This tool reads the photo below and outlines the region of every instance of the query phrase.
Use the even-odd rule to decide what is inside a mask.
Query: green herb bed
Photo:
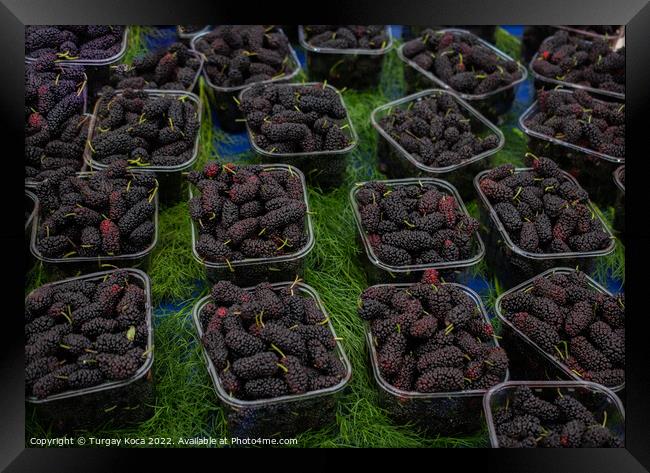
[[[310,205],[314,213],[315,247],[308,256],[305,281],[316,289],[322,298],[353,367],[353,376],[347,393],[339,404],[336,425],[319,431],[306,432],[298,437],[298,447],[489,447],[486,430],[470,437],[427,437],[408,425],[395,425],[378,405],[378,393],[370,370],[362,324],[356,313],[356,300],[367,284],[360,262],[366,255],[355,244],[356,228],[348,198],[349,189],[357,182],[384,177],[376,168],[376,135],[369,121],[370,112],[378,106],[404,95],[403,66],[394,49],[388,54],[379,88],[367,91],[344,90],[343,95],[359,137],[359,142],[349,166],[346,179],[336,190],[326,193],[313,187],[309,188]],[[170,437],[174,443],[180,438],[208,437],[229,438],[225,418],[208,375],[191,318],[192,305],[209,291],[203,269],[193,258],[191,248],[190,221],[186,202],[161,210],[159,221],[159,241],[154,253],[150,270],[155,311],[155,348],[154,377],[156,384],[155,416],[142,424],[122,429],[106,426],[78,434],[86,437],[125,438]],[[201,132],[201,148],[197,168],[209,160],[217,159],[223,162],[254,162],[254,156],[249,150],[235,155],[222,153],[242,140],[241,135],[231,136],[216,127],[211,118],[209,89],[201,78],[199,92],[205,107]],[[506,139],[505,147],[490,159],[493,166],[507,162],[521,166],[526,147],[525,136],[514,126],[526,103],[517,102],[501,127]],[[599,262],[595,277],[602,282],[622,286],[624,278],[624,247],[617,238],[616,251]],[[490,311],[501,290],[499,282],[487,277],[487,265],[483,262],[476,270],[478,285],[484,288],[481,294]],[[156,32],[150,28],[132,27],[126,61],[146,49],[146,37]],[[516,59],[520,57],[520,40],[497,27],[497,46]],[[40,424],[28,404],[26,438],[56,436],[47,425]],[[38,264],[27,276],[25,293],[49,280],[48,276]],[[471,213],[478,216],[476,195],[463,196]],[[614,207],[599,209],[610,225],[614,216]]]

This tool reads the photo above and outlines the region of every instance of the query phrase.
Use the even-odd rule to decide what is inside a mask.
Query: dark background
[[[424,465],[417,465],[408,451],[391,457],[401,463],[398,468],[439,468],[449,461],[448,467],[468,469],[474,461],[484,471],[573,471],[607,472],[642,471],[650,466],[650,411],[648,407],[650,388],[648,333],[645,317],[644,289],[650,236],[647,227],[648,203],[645,179],[649,148],[646,129],[650,78],[649,55],[646,49],[650,28],[650,7],[645,0],[608,1],[599,0],[587,2],[551,0],[525,4],[517,0],[488,1],[472,0],[399,2],[380,0],[350,3],[335,0],[283,5],[278,2],[202,2],[188,0],[128,1],[90,1],[2,0],[0,11],[3,73],[1,99],[4,166],[10,175],[22,173],[22,130],[24,38],[23,24],[78,23],[82,24],[303,23],[488,24],[626,24],[627,77],[626,98],[627,145],[633,156],[627,175],[627,253],[632,256],[626,262],[627,337],[627,380],[626,450],[507,450],[435,451],[435,459],[427,451]],[[24,414],[22,314],[23,296],[22,252],[10,248],[22,248],[21,179],[7,179],[2,185],[0,241],[4,250],[3,300],[17,306],[14,311],[10,306],[3,313],[0,367],[2,390],[0,441],[0,466],[8,471],[110,471],[134,469],[135,450],[122,450],[32,449],[24,451]],[[247,457],[266,461],[263,469],[297,464],[294,451],[281,450],[273,453],[284,457],[270,459],[271,452]],[[328,466],[344,466],[343,460],[327,454]],[[311,451],[308,462],[299,465],[309,468],[317,463]],[[228,467],[220,460],[202,468]],[[192,468],[200,468],[196,457],[190,464]],[[192,456],[205,453],[191,450]],[[157,457],[171,453],[156,452]],[[173,452],[187,455],[187,450]]]

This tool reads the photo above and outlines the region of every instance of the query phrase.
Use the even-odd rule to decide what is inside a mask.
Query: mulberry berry
[[[520,230],[522,226],[522,220],[520,215],[516,208],[512,204],[505,202],[495,204],[494,208],[499,218],[508,232],[516,232]]]
[[[302,356],[305,354],[306,350],[305,342],[299,334],[289,330],[281,325],[273,322],[270,322],[265,324],[260,333],[261,338],[267,342],[276,346],[284,353],[298,356]]]
[[[564,331],[571,337],[575,337],[588,327],[594,320],[595,316],[593,308],[591,304],[585,301],[575,303],[570,311],[569,311],[564,324]]]
[[[428,370],[418,378],[416,382],[416,390],[419,392],[442,392],[457,391],[463,389],[463,371],[457,368],[441,367]]]
[[[554,352],[555,347],[560,341],[559,333],[550,325],[525,312],[520,312],[511,316],[512,323],[534,342],[547,352]]]
[[[278,370],[278,357],[274,353],[268,352],[262,352],[249,357],[240,358],[233,362],[232,367],[232,372],[240,378],[248,380],[258,378],[263,378],[273,376]]]
[[[254,400],[259,399],[273,398],[283,396],[289,393],[289,387],[285,381],[277,378],[263,378],[247,381],[244,385],[244,391],[247,397]]]
[[[225,342],[229,349],[233,350],[236,353],[241,356],[252,356],[265,350],[265,344],[258,338],[242,330],[232,330],[225,334]]]
[[[377,354],[378,364],[383,375],[393,375],[397,373],[401,365],[406,348],[407,342],[406,337],[401,333],[393,333],[387,338],[386,342],[382,344]]]
[[[612,367],[611,363],[603,353],[599,352],[584,336],[578,336],[571,339],[569,343],[569,351],[584,368],[591,371],[601,371],[613,368]]]
[[[625,360],[625,339],[614,332],[605,322],[597,321],[592,324],[589,328],[589,337],[595,346],[603,352],[612,363],[616,364],[623,365]]]
[[[573,396],[567,394],[556,398],[555,403],[559,409],[565,421],[577,421],[581,422],[585,425],[592,425],[596,423],[594,416],[588,409]]]
[[[407,265],[411,263],[411,256],[406,250],[385,244],[381,244],[375,249],[378,259],[387,264],[398,266],[403,266]]]
[[[520,386],[515,389],[514,396],[513,407],[526,414],[537,416],[543,422],[556,422],[561,414],[557,406],[536,396],[527,386]]]
[[[96,356],[99,368],[104,376],[112,380],[118,380],[127,379],[134,375],[137,370],[143,365],[143,350],[136,348],[123,355],[110,354],[100,353]]]

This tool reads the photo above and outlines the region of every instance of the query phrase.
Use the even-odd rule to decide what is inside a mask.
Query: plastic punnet
[[[551,27],[558,29],[568,31],[570,34],[582,36],[591,40],[598,39],[609,42],[612,47],[615,47],[620,40],[625,37],[625,25],[618,26],[616,33],[612,35],[602,34],[587,30],[586,27],[563,25]]]
[[[618,166],[625,163],[625,158],[615,157],[549,136],[530,129],[525,123],[539,112],[539,104],[536,100],[519,118],[519,126],[528,137],[528,144],[531,151],[536,154],[545,156],[556,160],[562,169],[570,169],[573,176],[580,181],[583,186],[589,193],[591,199],[598,204],[605,206],[611,205],[614,200],[614,193],[611,184],[611,176]],[[573,94],[572,90],[558,90],[557,92],[568,94]],[[603,103],[603,101],[594,99],[598,102]]]
[[[181,201],[184,179],[182,173],[192,167],[198,156],[200,134],[197,130],[191,158],[181,164],[172,166],[152,165],[134,167],[133,169],[140,172],[154,172],[157,178],[161,195],[161,202],[165,204],[173,204]],[[90,168],[99,170],[107,168],[108,164],[102,163],[93,159],[91,143],[97,133],[98,123],[98,111],[103,99],[101,98],[96,101],[89,129],[89,137],[84,152],[84,160]],[[202,120],[202,104],[198,96],[190,92],[147,89],[142,90],[150,97],[160,97],[167,96],[180,98],[185,97],[195,104],[198,117],[199,128]],[[118,90],[117,95],[123,93]]]
[[[436,269],[448,281],[464,281],[472,275],[472,267],[480,262],[485,254],[485,247],[478,230],[474,235],[473,241],[474,255],[470,258],[463,260],[419,265],[415,264],[404,266],[395,266],[384,263],[376,255],[370,243],[366,232],[361,222],[361,216],[356,199],[356,195],[363,185],[369,182],[362,182],[355,185],[351,190],[349,196],[358,231],[357,238],[365,250],[367,258],[361,258],[364,265],[369,282],[373,284],[400,282],[418,282],[426,269]],[[408,178],[402,179],[380,181],[391,187],[427,184],[432,184],[445,193],[454,197],[460,210],[464,214],[469,215],[461,197],[455,188],[450,184],[442,180],[433,178]]]
[[[430,435],[443,435],[468,434],[481,429],[484,424],[482,417],[482,399],[488,389],[429,393],[409,392],[398,389],[385,380],[379,369],[374,339],[368,323],[365,327],[367,348],[369,352],[372,372],[378,387],[380,397],[379,402],[396,422],[403,424],[412,423],[423,429]],[[448,283],[458,287],[473,300],[478,310],[478,314],[485,322],[490,323],[488,315],[479,295],[468,287],[452,283]],[[410,284],[387,284],[382,286],[388,286],[404,289],[408,288]],[[493,346],[500,347],[497,338],[493,335],[492,340]],[[506,371],[503,381],[507,381],[511,375]]]
[[[152,219],[154,226],[154,235],[151,244],[143,250],[134,254],[125,254],[113,256],[100,256],[94,257],[72,256],[64,258],[53,258],[42,255],[37,248],[36,244],[38,239],[39,224],[41,219],[40,207],[34,218],[33,227],[31,235],[30,248],[31,254],[47,268],[70,276],[103,270],[108,267],[135,268],[147,271],[151,261],[151,255],[158,239],[158,192],[156,192],[153,201],[155,209]],[[92,176],[92,172],[76,173],[81,179],[86,179]]]
[[[168,90],[181,91],[191,92],[195,90],[198,90],[197,86],[201,73],[205,59],[203,55],[193,50],[189,49],[186,51],[189,55],[199,60],[199,64],[196,70],[194,78],[190,86],[189,86],[184,89],[178,89],[160,88],[154,90]],[[116,65],[112,67],[117,67]]]
[[[536,72],[532,66],[535,61],[538,60],[539,52],[537,52],[530,61],[529,68],[534,79],[536,90],[543,87],[552,88],[559,86],[576,89],[582,89],[596,95],[602,96],[600,98],[611,99],[612,98],[620,100],[625,100],[625,93],[620,93],[578,84],[559,80],[557,79],[546,77]]]
[[[621,239],[625,239],[625,189],[624,180],[625,166],[623,165],[616,169],[613,176],[617,191],[615,205],[615,211],[614,226],[621,235]]]
[[[557,353],[549,353],[543,350],[509,320],[502,311],[501,305],[504,297],[513,293],[527,290],[532,287],[534,279],[541,277],[545,278],[553,274],[570,274],[576,270],[565,267],[556,267],[539,274],[503,293],[495,302],[495,312],[502,325],[502,344],[510,356],[512,375],[514,379],[541,380],[563,380],[570,379],[585,382],[581,377],[556,358]],[[589,286],[599,292],[614,297],[614,295],[587,275]],[[625,387],[625,383],[617,386],[608,386],[613,392],[621,392]]]
[[[514,393],[518,387],[525,386],[531,389],[536,396],[551,402],[559,395],[571,395],[593,412],[595,413],[597,418],[605,417],[607,426],[624,444],[625,438],[625,415],[623,406],[618,396],[612,391],[601,385],[584,381],[547,382],[539,381],[511,381],[496,385],[487,392],[483,400],[483,404],[491,446],[495,448],[500,448],[494,421],[494,415],[498,409],[511,405]]]
[[[527,79],[527,70],[523,65],[517,64],[522,76],[511,83],[484,94],[469,94],[456,92],[458,96],[470,103],[485,116],[492,120],[496,120],[499,116],[508,112],[514,100],[516,87]],[[409,66],[404,69],[407,89],[407,93],[428,89],[433,86],[454,91],[451,87],[430,71],[425,70],[411,60],[405,57],[403,53],[404,43],[397,51],[399,58]],[[470,35],[480,44],[504,60],[513,60],[512,58],[491,44],[466,30],[454,29],[437,30],[436,34],[442,34],[449,33]]]
[[[604,249],[587,252],[547,253],[536,253],[523,250],[513,242],[489,200],[485,195],[480,187],[480,182],[489,171],[489,169],[478,174],[473,181],[480,200],[484,205],[479,205],[481,221],[485,229],[488,265],[495,273],[504,287],[509,288],[526,280],[550,268],[561,266],[579,267],[583,271],[590,274],[595,268],[597,257],[606,256],[615,250],[615,241],[610,229],[590,202],[586,204],[592,211],[601,224],[603,231],[610,236],[610,244]],[[562,170],[562,175],[579,187],[578,182],[568,173]],[[516,168],[515,172],[529,171],[533,168]]]
[[[207,85],[212,89],[216,114],[221,128],[230,133],[236,133],[244,131],[245,127],[242,113],[239,107],[238,98],[241,91],[253,85],[268,83],[280,83],[292,81],[299,73],[301,69],[299,60],[293,47],[289,43],[289,52],[287,56],[291,69],[286,73],[266,81],[258,82],[231,87],[218,86],[212,82],[204,66],[202,70],[203,77]],[[202,38],[211,33],[209,31],[193,36],[191,43],[191,48],[200,53],[197,48],[197,44]],[[283,33],[281,29],[276,29]]]
[[[146,356],[141,367],[129,379],[117,381],[108,381],[98,385],[82,389],[67,391],[41,399],[31,396],[26,398],[27,403],[33,405],[39,417],[50,422],[55,430],[69,432],[76,429],[94,428],[109,422],[116,426],[142,422],[153,415],[154,392],[155,388],[152,367],[154,358],[153,315],[150,280],[146,273],[136,269],[127,268],[130,278],[134,278],[145,291],[145,320],[148,330],[147,345],[145,349]],[[56,282],[50,285],[62,284],[77,280],[100,281],[116,270],[110,270],[85,275]]]
[[[225,408],[228,427],[234,437],[267,437],[278,435],[290,437],[309,429],[320,429],[335,422],[338,399],[348,384],[352,375],[352,369],[340,341],[336,340],[336,352],[346,369],[346,374],[335,386],[298,395],[287,395],[275,398],[255,400],[243,400],[233,397],[223,388],[217,371],[205,349],[202,350],[206,361],[208,371],[213,383],[217,397]],[[309,285],[299,282],[282,282],[273,284],[272,289],[279,290],[291,286],[301,294],[314,299],[327,318],[327,325],[335,338],[336,335],[324,306],[317,292]],[[199,300],[194,306],[192,315],[199,339],[204,335],[200,317],[201,310],[211,301],[211,297],[207,296]]]
[[[461,25],[454,25],[454,27],[468,31],[473,34],[478,36],[484,40],[494,44],[495,40],[496,26],[480,25],[481,26]],[[448,26],[440,25],[433,25],[429,26],[423,25],[402,25],[402,40],[405,41],[419,37],[425,29],[430,28],[434,30],[449,28]]]
[[[282,153],[267,151],[258,146],[252,131],[246,121],[246,128],[252,149],[258,154],[263,162],[270,163],[283,163],[293,165],[301,170],[310,184],[318,186],[324,189],[329,189],[339,186],[344,178],[349,158],[356,147],[359,139],[349,115],[347,107],[339,91],[335,88],[323,83],[296,83],[294,84],[284,84],[284,86],[294,88],[320,85],[336,92],[340,99],[342,104],[346,111],[346,116],[342,121],[341,127],[348,136],[350,142],[348,146],[339,150],[327,150],[312,152]],[[247,88],[240,93],[240,102],[251,89]]]
[[[252,285],[265,281],[275,282],[284,281],[289,277],[302,276],[304,272],[306,257],[313,248],[315,242],[313,225],[309,209],[305,179],[303,173],[298,169],[292,166],[280,164],[275,165],[269,164],[260,166],[265,170],[285,170],[300,177],[303,188],[303,197],[306,208],[305,230],[307,237],[307,242],[304,247],[291,254],[266,258],[247,258],[242,260],[221,262],[213,262],[204,260],[197,252],[196,245],[200,234],[196,224],[192,220],[192,253],[196,261],[204,266],[208,280],[215,282],[222,280],[230,280],[240,287]],[[193,197],[193,191],[190,187],[189,198]]]
[[[188,32],[184,27],[189,25],[176,25],[176,33],[179,39],[187,44],[189,44],[194,37],[200,34],[202,34],[210,31],[211,25],[199,26],[197,30]]]
[[[436,177],[444,179],[456,187],[462,195],[467,195],[472,192],[472,182],[475,175],[488,167],[488,157],[498,152],[505,145],[505,139],[502,131],[455,93],[449,90],[437,89],[430,89],[390,102],[375,109],[371,114],[371,122],[378,134],[377,151],[380,169],[391,178],[416,177]],[[478,154],[455,165],[440,167],[432,167],[417,160],[396,141],[380,124],[380,120],[391,113],[394,108],[404,109],[408,108],[418,101],[431,96],[439,96],[445,94],[451,96],[461,108],[465,116],[469,118],[473,133],[483,137],[493,133],[500,139],[496,147]]]
[[[82,91],[83,101],[83,108],[79,113],[84,116],[86,120],[91,120],[92,116],[88,111],[88,103],[89,99],[88,86],[85,86]],[[87,164],[84,160],[82,155],[79,160],[78,167],[78,171],[87,171]],[[37,180],[31,177],[25,177],[25,186],[32,186],[41,180]],[[62,67],[70,67],[69,65],[67,66],[63,65]],[[29,64],[29,60],[25,62]],[[82,122],[85,120],[80,120]]]
[[[26,269],[31,268],[34,262],[34,258],[30,251],[30,243],[35,217],[38,211],[38,200],[35,194],[25,188],[24,206],[26,219],[25,220],[25,235],[24,239],[25,243],[24,247],[25,251],[25,259],[27,263]]]
[[[90,92],[90,98],[95,97],[97,93],[103,86],[109,82],[110,72],[110,66],[114,65],[121,61],[126,53],[128,45],[128,39],[129,27],[125,26],[120,46],[120,50],[110,57],[102,59],[69,59],[57,61],[60,65],[76,65],[85,66],[88,79],[88,85]],[[34,62],[38,59],[32,57],[26,56],[26,62]]]

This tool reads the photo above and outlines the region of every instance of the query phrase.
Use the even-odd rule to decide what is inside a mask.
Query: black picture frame
[[[621,472],[647,471],[650,466],[650,382],[648,330],[644,304],[649,245],[647,184],[643,184],[650,152],[646,130],[650,92],[650,55],[647,44],[650,28],[650,5],[644,0],[593,0],[587,3],[573,0],[547,0],[542,2],[459,0],[398,2],[379,0],[350,3],[338,0],[323,2],[301,9],[276,2],[202,2],[194,0],[125,1],[70,0],[65,2],[42,0],[3,0],[0,6],[0,32],[4,81],[0,88],[4,162],[10,174],[22,174],[22,109],[24,105],[24,24],[84,24],[271,23],[335,23],[352,22],[405,24],[626,24],[627,85],[626,112],[628,154],[633,155],[627,174],[628,183],[626,286],[627,311],[626,408],[626,449],[522,450],[491,449],[468,451],[436,451],[436,465],[455,465],[464,469],[473,461],[484,471]],[[2,291],[6,309],[1,321],[0,392],[0,467],[10,471],[115,471],[119,468],[131,469],[135,451],[127,449],[47,449],[25,448],[24,417],[22,292],[20,286],[24,264],[21,251],[5,251]],[[8,179],[0,187],[0,243],[4,249],[21,248],[23,235],[19,232],[20,206],[15,204],[23,179]]]

